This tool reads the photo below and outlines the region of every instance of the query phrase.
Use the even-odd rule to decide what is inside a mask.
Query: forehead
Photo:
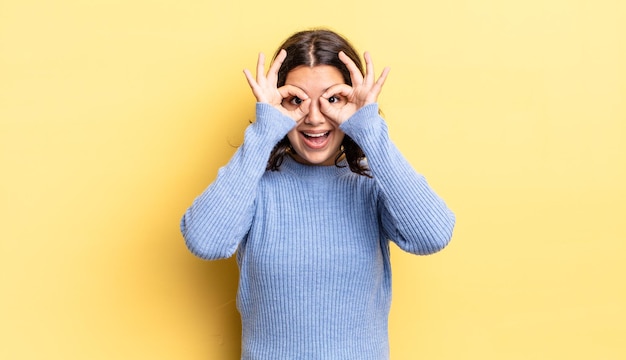
[[[291,70],[287,75],[284,84],[297,86],[306,92],[325,90],[330,87],[337,84],[343,84],[344,82],[343,76],[339,70],[333,66],[327,65],[317,65],[312,67],[303,65]]]

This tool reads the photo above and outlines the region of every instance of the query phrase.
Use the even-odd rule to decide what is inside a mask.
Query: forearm
[[[454,214],[428,184],[424,177],[415,171],[389,138],[386,124],[378,114],[378,105],[372,104],[361,109],[340,127],[365,151],[370,170],[375,180],[379,184],[381,207],[381,221],[388,236],[404,250],[416,254],[430,254],[438,251],[447,245],[450,240],[455,222]]]
[[[258,183],[264,174],[269,156],[273,148],[296,123],[267,104],[257,103],[257,120],[246,129],[243,143],[225,166],[219,169],[217,177],[201,195],[197,197],[181,219],[181,232],[190,251],[201,258],[214,259],[230,257],[236,250],[239,243],[247,233],[251,223]]]

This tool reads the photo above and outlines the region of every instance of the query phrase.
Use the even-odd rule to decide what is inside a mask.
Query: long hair
[[[307,66],[328,65],[337,68],[342,75],[345,83],[351,86],[352,84],[349,71],[345,65],[338,57],[339,52],[343,51],[356,65],[363,75],[364,71],[362,62],[357,52],[347,39],[332,31],[325,29],[316,29],[297,32],[285,40],[274,55],[274,60],[282,48],[287,51],[287,57],[283,62],[278,72],[278,87],[284,86],[288,72],[301,65]],[[344,154],[351,172],[370,177],[369,170],[364,162],[365,155],[362,150],[349,136],[345,135],[341,145],[340,153],[335,159],[335,165],[340,167],[339,162]],[[267,166],[267,170],[277,171],[282,163],[285,156],[289,155],[293,150],[286,135],[272,150]]]

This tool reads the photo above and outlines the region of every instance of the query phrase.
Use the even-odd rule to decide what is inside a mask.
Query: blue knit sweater
[[[193,203],[182,218],[181,229],[190,251],[204,259],[230,258],[236,251],[240,274],[237,304],[242,320],[242,359],[302,359],[380,360],[389,358],[388,333],[388,317],[391,299],[391,275],[389,240],[410,253],[429,254],[441,250],[450,240],[455,220],[454,215],[428,185],[424,178],[415,172],[389,139],[386,124],[379,115],[377,104],[367,105],[340,126],[364,150],[373,178],[357,175],[347,167],[302,165],[287,156],[279,171],[265,171],[271,150],[295,125],[294,121],[267,104],[257,103],[257,120],[246,129],[244,142],[227,164],[219,170],[217,178]]]

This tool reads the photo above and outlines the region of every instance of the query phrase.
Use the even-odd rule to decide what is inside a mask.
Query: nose
[[[312,101],[311,106],[310,104],[309,112],[304,121],[304,123],[308,125],[315,126],[322,124],[325,122],[325,117],[323,113],[321,111],[319,103],[319,99],[318,101]]]

